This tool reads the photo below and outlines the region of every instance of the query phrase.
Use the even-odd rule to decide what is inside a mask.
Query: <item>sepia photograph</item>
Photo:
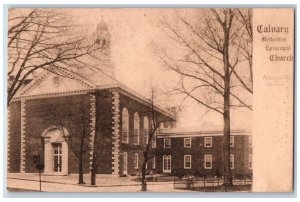
[[[294,8],[240,8],[236,7],[196,8],[31,8],[10,7],[8,11],[7,24],[7,95],[7,127],[5,136],[6,142],[6,190],[10,192],[293,192],[293,130]]]

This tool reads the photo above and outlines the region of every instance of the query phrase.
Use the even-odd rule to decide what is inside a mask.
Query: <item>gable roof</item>
[[[58,75],[48,71],[43,71],[31,82],[17,93],[13,100],[26,99],[37,99],[62,96],[84,94],[98,90],[116,90],[121,93],[134,99],[137,101],[146,105],[151,105],[151,101],[136,91],[128,87],[116,79],[104,73],[99,71],[94,74],[88,79],[80,78],[75,75],[67,74],[62,78],[64,82],[62,82],[61,86],[55,87],[53,85],[53,77]],[[159,105],[155,104],[155,109],[161,113],[175,120],[177,119],[169,112],[165,110]]]

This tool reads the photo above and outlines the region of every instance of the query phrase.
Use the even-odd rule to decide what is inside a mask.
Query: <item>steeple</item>
[[[93,34],[93,39],[95,43],[99,46],[100,51],[97,54],[98,59],[99,57],[99,61],[95,64],[99,70],[109,76],[115,78],[115,69],[110,60],[110,51],[111,39],[111,35],[109,31],[107,23],[103,20],[103,16],[101,16],[101,18],[99,22],[96,27],[96,29]]]
[[[95,37],[95,42],[104,48],[108,49],[110,48],[110,44],[111,36],[110,32],[109,32],[107,24],[105,23],[102,15],[102,18],[98,24],[97,25],[96,30],[94,35]]]

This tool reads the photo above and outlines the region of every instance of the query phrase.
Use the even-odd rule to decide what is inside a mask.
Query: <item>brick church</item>
[[[81,147],[84,173],[89,173],[92,165],[93,152],[96,151],[97,173],[102,174],[125,175],[132,175],[140,172],[143,160],[143,150],[148,140],[147,133],[151,127],[151,111],[153,104],[146,98],[115,79],[115,70],[113,65],[108,64],[102,70],[90,72],[85,72],[87,79],[80,78],[75,75],[61,76],[46,71],[42,72],[32,81],[22,89],[18,93],[10,104],[8,111],[8,146],[7,150],[8,156],[7,162],[8,172],[37,173],[36,164],[33,159],[39,155],[42,162],[45,166],[43,173],[51,175],[66,175],[70,173],[78,173],[78,152]],[[155,113],[164,121],[161,127],[168,129],[161,130],[152,140],[151,147],[160,150],[160,155],[156,156],[147,163],[147,170],[155,169],[157,173],[198,172],[208,175],[214,175],[217,170],[222,170],[221,130],[210,129],[204,131],[200,129],[192,132],[181,131],[175,129],[176,121],[172,113],[158,106],[154,106]],[[252,161],[250,142],[250,136],[246,131],[239,130],[232,132],[236,142],[233,147],[232,166],[236,173],[251,173]],[[102,20],[97,27],[94,37],[109,53],[110,50],[110,34],[107,26]]]
[[[149,111],[152,106],[148,99],[116,80],[114,67],[107,64],[103,70],[95,71],[87,75],[88,79],[77,78],[73,75],[62,77],[50,72],[42,72],[31,82],[21,90],[11,103],[8,112],[8,172],[37,172],[35,163],[32,159],[39,154],[45,166],[44,174],[64,175],[78,172],[76,152],[80,146],[80,138],[85,134],[83,162],[84,173],[90,172],[93,150],[97,150],[97,173],[101,173],[121,175],[130,173],[137,168],[129,163],[134,159],[142,163],[142,142],[145,138],[144,135],[151,126]],[[95,40],[110,52],[110,34],[107,26],[102,20],[97,27],[95,37],[101,36]],[[155,106],[155,111],[159,116],[174,120],[173,116],[166,110]],[[164,123],[167,128],[174,123]],[[93,144],[96,136],[97,144]]]

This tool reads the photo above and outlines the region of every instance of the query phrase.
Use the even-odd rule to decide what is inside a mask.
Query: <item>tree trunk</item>
[[[141,184],[141,191],[147,191],[147,187],[146,176],[146,165],[147,161],[145,158],[144,161],[142,165],[142,169]]]
[[[78,166],[79,179],[78,184],[85,184],[83,177],[83,156],[84,155],[80,154],[79,159],[79,165],[78,163],[79,167]]]
[[[231,186],[233,185],[232,180],[230,164],[230,84],[231,86],[230,78],[230,74],[229,53],[229,40],[230,28],[227,27],[227,22],[224,26],[224,43],[223,52],[224,76],[224,111],[223,116],[224,126],[223,151],[224,173],[224,186]]]

